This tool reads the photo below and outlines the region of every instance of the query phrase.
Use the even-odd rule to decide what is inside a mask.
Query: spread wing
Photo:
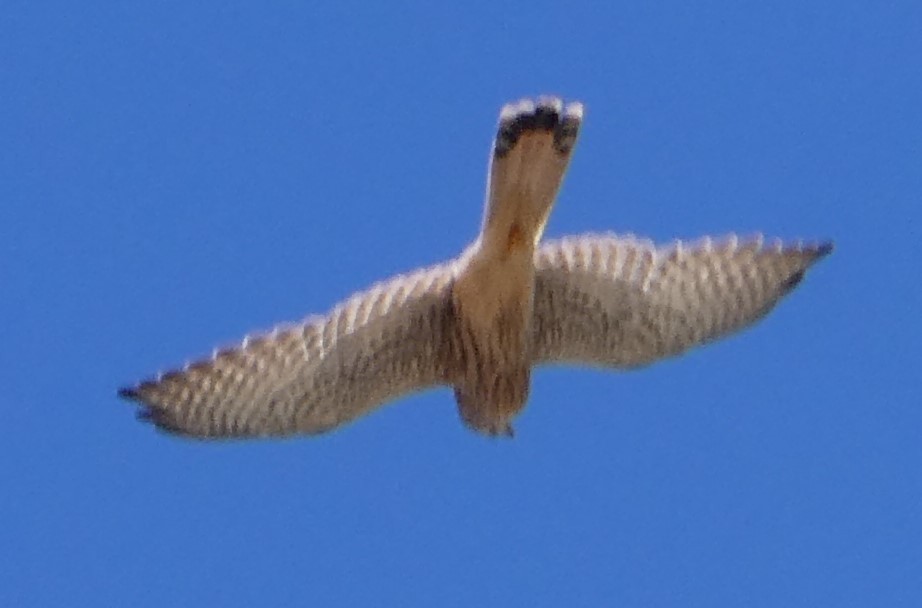
[[[145,407],[140,416],[168,431],[197,438],[245,437],[323,432],[351,420],[400,395],[444,383],[450,284],[455,270],[452,262],[390,279],[348,299],[325,317],[316,317],[296,326],[280,327],[266,335],[245,339],[239,347],[216,352],[210,359],[197,362],[118,392],[123,397],[137,401]]]
[[[760,236],[743,243],[734,235],[718,241],[706,239],[690,246],[677,243],[663,248],[633,237],[590,235],[546,242],[536,253],[536,278],[533,329],[533,351],[536,363],[575,362],[598,366],[631,367],[644,365],[745,328],[766,314],[799,283],[808,267],[831,251],[831,243],[800,246],[764,245]]]

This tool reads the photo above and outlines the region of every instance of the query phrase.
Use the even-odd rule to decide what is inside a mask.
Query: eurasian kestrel
[[[141,417],[170,432],[201,438],[254,437],[321,433],[344,424],[404,394],[440,385],[453,387],[462,420],[473,429],[489,435],[512,434],[511,422],[527,402],[531,369],[537,364],[570,363],[621,368],[641,366],[737,331],[758,320],[799,283],[808,267],[831,251],[831,243],[792,246],[764,245],[760,237],[741,242],[736,236],[661,247],[632,236],[586,235],[539,243],[575,145],[583,116],[583,105],[548,97],[506,105],[501,112],[490,165],[484,217],[479,238],[454,260],[389,279],[349,298],[326,315],[243,340],[242,344],[118,392],[144,405]]]

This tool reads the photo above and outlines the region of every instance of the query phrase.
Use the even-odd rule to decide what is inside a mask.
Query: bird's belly
[[[471,428],[490,434],[511,434],[510,420],[524,407],[528,394],[530,379],[530,337],[533,302],[534,271],[530,261],[527,266],[508,260],[495,260],[489,264],[471,264],[456,279],[452,293],[459,367],[456,371],[454,384],[461,417]]]

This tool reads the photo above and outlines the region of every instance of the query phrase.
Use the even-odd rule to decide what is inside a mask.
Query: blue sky
[[[922,429],[919,250],[922,184],[922,9],[914,2],[470,2],[208,3],[10,3],[0,21],[0,304],[2,312],[0,466],[0,604],[7,606],[497,605],[512,606],[919,606],[922,602]],[[547,234],[611,230],[667,240],[739,230],[789,238],[834,238],[837,249],[774,314],[749,332],[637,373],[561,369],[539,370],[514,441],[490,441],[462,427],[448,389],[411,396],[327,437],[271,442],[207,444],[171,439],[135,421],[133,407],[116,399],[115,388],[280,322],[320,312],[379,278],[453,256],[475,235],[480,219],[487,151],[503,101],[547,92],[586,102],[586,125]]]

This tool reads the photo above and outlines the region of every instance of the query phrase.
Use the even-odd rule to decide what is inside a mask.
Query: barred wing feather
[[[325,432],[404,394],[446,382],[445,337],[450,310],[449,289],[456,265],[447,263],[387,280],[345,301],[325,317],[315,317],[297,325],[281,327],[268,334],[244,340],[240,346],[216,352],[210,359],[196,362],[120,391],[121,395],[144,404],[141,415],[166,431],[194,437],[245,437]]]
[[[637,367],[687,350],[744,328],[766,315],[801,280],[807,268],[831,251],[831,243],[785,246],[776,242],[767,247],[759,236],[742,242],[735,234],[719,240],[704,239],[690,246],[679,242],[662,248],[632,236],[588,235],[545,242],[536,253],[536,278],[533,329],[533,354],[535,363],[567,362],[612,367]]]

